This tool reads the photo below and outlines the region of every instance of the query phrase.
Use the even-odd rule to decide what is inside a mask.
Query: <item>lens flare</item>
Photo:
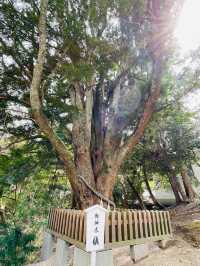
[[[186,53],[196,49],[200,46],[200,0],[186,0],[184,6],[177,24],[177,27],[175,32],[175,36],[177,40],[179,46],[181,50],[181,53],[185,54]]]

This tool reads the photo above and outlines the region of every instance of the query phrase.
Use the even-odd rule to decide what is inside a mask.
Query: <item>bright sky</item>
[[[177,29],[175,33],[178,43],[181,49],[181,53],[184,54],[200,46],[200,0],[186,0],[180,17],[178,22]]]
[[[177,24],[177,28],[175,32],[175,37],[177,38],[178,44],[180,47],[180,51],[183,56],[187,54],[189,52],[196,49],[200,46],[200,0],[186,0],[184,6]],[[185,107],[190,111],[200,111],[200,90],[199,90],[187,95],[187,96],[184,102]]]

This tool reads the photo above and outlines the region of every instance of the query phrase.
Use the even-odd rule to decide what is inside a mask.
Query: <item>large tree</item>
[[[115,1],[105,0],[96,1],[74,0],[60,0],[54,1],[40,0],[40,7],[37,1],[4,1],[2,3],[2,11],[1,23],[4,29],[0,38],[1,42],[2,58],[1,67],[3,71],[1,100],[1,117],[4,122],[0,125],[2,132],[21,136],[21,130],[26,138],[40,139],[45,137],[49,140],[63,164],[73,190],[78,206],[83,208],[98,201],[98,197],[92,192],[94,188],[107,198],[111,198],[116,176],[121,165],[126,157],[140,140],[151,118],[162,87],[162,78],[167,61],[171,53],[171,38],[175,19],[178,11],[183,1],[156,0],[130,1],[119,0]],[[18,109],[12,112],[13,105]]]

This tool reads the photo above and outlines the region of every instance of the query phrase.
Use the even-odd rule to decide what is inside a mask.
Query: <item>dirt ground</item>
[[[135,264],[138,266],[196,266],[200,266],[200,210],[196,209],[176,216],[172,219],[173,230],[174,232],[174,240],[170,241],[168,247],[164,250],[160,250],[153,253],[147,258]],[[115,266],[128,266],[134,263],[126,264],[121,263],[121,264]]]
[[[135,265],[140,266],[200,266],[200,210],[196,209],[192,212],[185,213],[175,216],[172,221],[174,235],[174,239],[168,243],[168,247],[164,250],[158,249],[146,258],[136,263],[132,262],[128,254],[128,248],[114,251],[115,266],[131,266]]]
[[[129,247],[121,248],[113,250],[114,258],[114,266],[170,266],[200,266],[200,210],[194,210],[194,212],[189,212],[186,214],[180,214],[173,218],[172,222],[174,233],[174,239],[169,242],[167,248],[163,250],[154,245],[152,247],[152,253],[146,258],[134,264],[129,255]],[[52,257],[51,260],[41,263],[31,265],[52,266],[56,266]]]
[[[200,249],[195,248],[185,241],[181,239],[176,239],[167,249],[154,252],[146,258],[136,263],[133,263],[128,255],[128,248],[126,251],[124,250],[123,254],[116,254],[115,259],[115,266],[131,266],[135,265],[140,266],[200,266]]]

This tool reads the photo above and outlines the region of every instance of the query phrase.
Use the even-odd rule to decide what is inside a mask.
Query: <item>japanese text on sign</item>
[[[91,207],[86,210],[86,251],[93,251],[100,250],[104,249],[104,238],[105,218],[105,214],[107,210],[98,205],[94,205],[96,206]]]

